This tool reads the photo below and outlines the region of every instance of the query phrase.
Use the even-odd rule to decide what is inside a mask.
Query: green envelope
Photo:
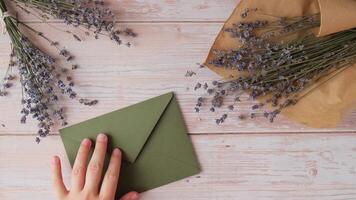
[[[200,168],[189,137],[177,102],[173,93],[168,93],[125,108],[106,114],[60,130],[60,134],[67,154],[72,167],[81,142],[85,138],[89,138],[94,141],[98,133],[104,133],[108,135],[109,139],[108,151],[111,152],[113,148],[118,147],[123,151],[123,161],[121,170],[119,187],[117,192],[119,196],[127,192],[132,191],[142,192],[191,176],[200,172]],[[109,160],[108,154],[105,160],[106,167]]]

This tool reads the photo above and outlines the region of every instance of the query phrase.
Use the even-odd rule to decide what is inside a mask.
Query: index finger
[[[108,139],[106,135],[104,134],[99,134],[97,137],[95,148],[93,155],[89,163],[87,170],[86,178],[85,180],[86,182],[84,188],[92,193],[97,194],[98,194],[99,190],[99,184],[100,184],[104,161],[107,148],[107,143]]]

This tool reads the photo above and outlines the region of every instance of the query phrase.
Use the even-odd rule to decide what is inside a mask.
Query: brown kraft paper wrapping
[[[226,28],[239,21],[243,21],[240,15],[246,8],[259,8],[258,13],[249,15],[248,20],[252,21],[260,19],[271,20],[275,20],[275,18],[269,16],[299,16],[321,12],[321,25],[320,29],[315,31],[315,34],[322,36],[351,28],[356,27],[356,0],[267,0],[242,0],[233,12],[229,19],[227,20],[215,41],[206,60],[205,64],[213,71],[222,77],[227,78],[231,75],[239,75],[238,72],[216,67],[208,63],[214,58],[212,51],[215,49],[224,50],[235,49],[239,47],[238,41],[230,37],[228,33],[222,31]],[[291,120],[298,122],[310,127],[319,128],[328,128],[337,126],[345,112],[349,111],[355,108],[356,96],[356,65],[343,70],[322,79],[318,82],[306,89],[307,94],[294,106],[290,106],[282,111],[282,114]]]
[[[318,0],[320,6],[321,20],[321,24],[318,36],[323,36],[340,31],[341,30],[345,30],[356,27],[356,0]]]

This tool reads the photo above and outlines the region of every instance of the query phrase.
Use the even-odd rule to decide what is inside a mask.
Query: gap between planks
[[[288,132],[234,132],[214,133],[188,133],[188,135],[193,136],[215,136],[234,135],[241,136],[246,135],[257,136],[261,136],[276,135],[280,136],[297,135],[321,135],[326,134],[324,135],[344,134],[348,134],[353,135],[351,134],[356,134],[356,131],[347,131],[339,130],[337,131],[319,131],[311,132],[313,131],[302,132],[298,131],[292,132],[294,131]],[[0,132],[0,137],[12,137],[10,136],[17,137],[32,137],[39,136],[36,134],[10,134],[12,133],[6,134],[1,134]],[[50,134],[50,135],[46,137],[55,137],[59,136],[59,133]]]
[[[222,24],[226,22],[224,21],[219,21],[221,20],[213,21],[192,21],[191,20],[183,21],[185,20],[175,21],[168,20],[164,21],[145,21],[141,20],[135,21],[127,21],[123,20],[121,21],[117,21],[116,24]],[[57,20],[59,21],[42,22],[40,21],[22,21],[22,23],[31,24],[66,24],[61,21]]]

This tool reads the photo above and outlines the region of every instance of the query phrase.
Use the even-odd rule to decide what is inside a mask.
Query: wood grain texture
[[[118,21],[131,22],[152,22],[177,21],[181,22],[183,21],[187,22],[194,21],[207,21],[214,22],[218,21],[223,22],[230,14],[240,0],[193,0],[195,1],[187,0],[165,0],[161,1],[153,0],[105,0],[106,6],[110,8],[116,14]],[[19,11],[18,16],[20,20],[30,22],[41,21],[32,15],[29,15]],[[6,0],[7,2],[11,2],[13,0]],[[51,21],[58,21],[52,19]],[[14,6],[10,7],[14,9]]]
[[[195,63],[203,61],[217,33],[221,27],[221,23],[169,23],[149,24],[145,23],[133,24],[121,24],[135,29],[140,36],[134,39],[134,47],[130,48],[124,47],[117,47],[113,42],[106,38],[98,40],[86,36],[80,31],[76,31],[86,42],[77,42],[73,37],[57,29],[66,30],[66,26],[62,24],[52,24],[55,28],[40,23],[36,23],[31,26],[45,33],[51,38],[61,41],[61,45],[65,47],[73,53],[81,67],[73,73],[76,84],[76,89],[82,96],[99,99],[100,105],[90,108],[82,106],[75,102],[65,99],[65,105],[68,109],[67,116],[70,124],[76,123],[107,112],[124,107],[143,100],[171,91],[176,92],[180,104],[190,133],[215,133],[278,132],[317,132],[321,130],[307,128],[281,117],[272,124],[263,118],[242,121],[238,119],[238,114],[250,114],[252,105],[256,103],[249,100],[242,102],[234,112],[228,112],[229,118],[222,126],[215,125],[215,119],[220,117],[224,111],[228,111],[227,105],[219,112],[213,113],[209,112],[209,106],[204,107],[201,113],[195,113],[194,108],[197,99],[200,95],[207,96],[202,90],[194,91],[195,82],[210,82],[218,77],[207,69],[198,69]],[[26,125],[19,124],[21,106],[20,102],[21,96],[20,87],[17,83],[15,88],[11,88],[9,97],[0,98],[0,112],[5,114],[0,116],[0,123],[4,123],[6,127],[0,127],[0,134],[26,134],[35,133],[37,127],[31,121]],[[351,113],[337,128],[323,130],[327,132],[341,131],[342,132],[356,130],[353,121],[356,117],[355,113]],[[3,36],[0,40],[0,48],[1,63],[6,64],[9,51],[9,40]],[[57,58],[58,53],[52,49],[48,49],[45,41],[36,39],[36,44]],[[199,74],[188,79],[183,75],[191,68]],[[0,68],[0,74],[4,74],[5,68]],[[249,98],[244,96],[243,100]]]
[[[77,103],[66,99],[63,105],[68,108],[67,116],[71,124],[171,91],[175,91],[200,161],[203,169],[201,174],[142,194],[144,200],[155,199],[178,199],[201,200],[205,199],[228,200],[232,199],[255,200],[356,200],[356,126],[354,122],[356,118],[356,112],[349,113],[338,127],[331,129],[311,129],[282,118],[272,125],[263,119],[239,121],[237,116],[241,113],[248,114],[253,102],[249,101],[243,102],[238,108],[238,112],[229,112],[229,119],[221,126],[215,126],[214,119],[220,117],[222,111],[211,115],[207,107],[198,115],[193,109],[197,98],[203,91],[192,91],[196,82],[210,82],[218,77],[206,69],[198,69],[195,63],[204,61],[211,45],[224,22],[240,0],[105,0],[117,14],[120,22],[117,26],[133,28],[140,36],[133,40],[134,48],[118,47],[106,38],[96,40],[84,36],[83,31],[70,29],[85,40],[82,44],[58,29],[67,30],[58,20],[49,19],[50,25],[42,23],[34,17],[19,12],[19,19],[26,22],[58,41],[75,55],[80,67],[73,75],[77,90],[82,96],[99,99],[99,105],[91,108],[83,107]],[[60,138],[56,135],[48,137],[37,146],[33,141],[37,125],[32,121],[25,125],[20,124],[20,86],[17,82],[7,98],[0,98],[0,121],[5,127],[0,126],[0,200],[15,200],[19,199],[40,200],[54,199],[52,192],[49,171],[50,156],[56,154],[63,158],[65,181],[69,181],[70,169]],[[8,36],[0,35],[0,78],[4,73],[10,49]],[[47,48],[44,41],[36,39],[36,44],[56,57],[59,53]],[[189,78],[183,77],[187,70],[195,70],[199,75]],[[28,32],[31,38],[36,37]]]
[[[356,134],[346,134],[340,133],[313,135],[307,134],[291,135],[287,134],[273,135],[261,134],[243,135],[194,135],[192,139],[203,170],[201,174],[153,190],[142,194],[143,200],[164,199],[174,200],[183,199],[196,200],[207,199],[226,200],[230,199],[259,200],[321,200],[351,200],[356,199]],[[53,199],[49,171],[49,166],[51,155],[58,154],[63,160],[63,168],[65,180],[69,182],[70,168],[66,158],[62,144],[58,136],[51,136],[40,145],[34,144],[32,136],[0,136],[0,199],[8,200],[27,199]]]

